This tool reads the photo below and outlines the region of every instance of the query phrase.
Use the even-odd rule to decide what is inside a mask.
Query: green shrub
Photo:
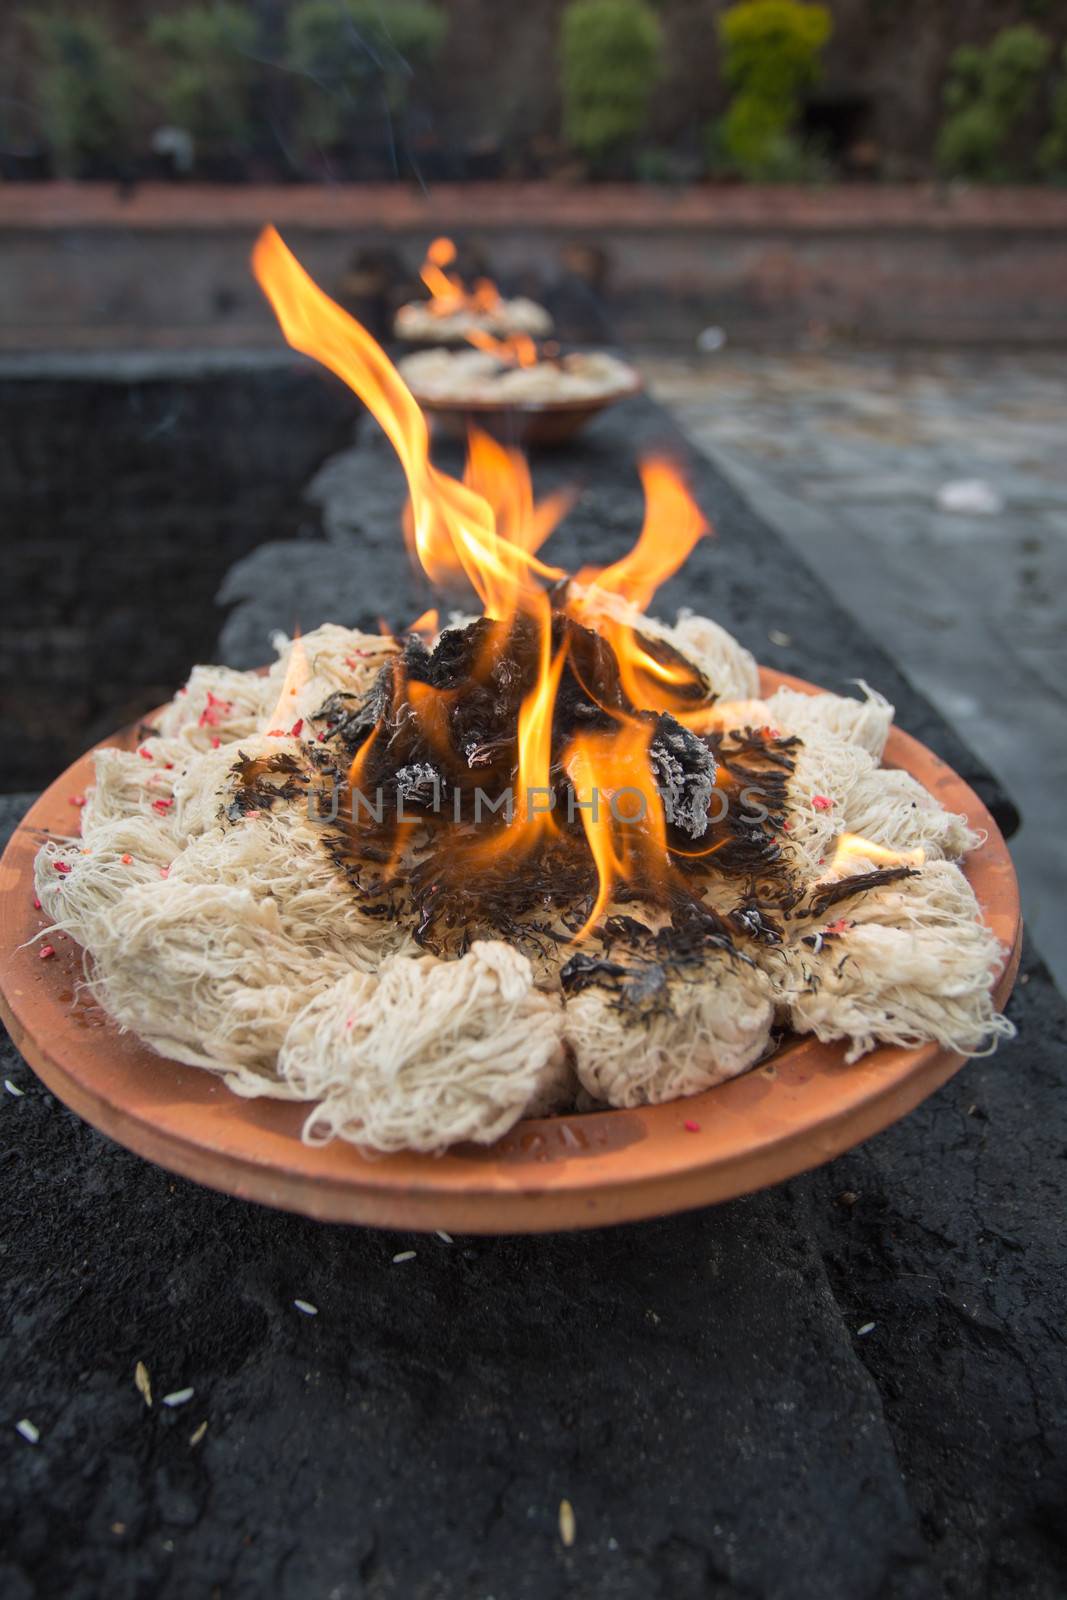
[[[652,7],[643,0],[573,0],[564,13],[562,31],[563,132],[569,145],[595,165],[624,150],[641,133],[646,121],[650,96],[662,69],[662,30]]]
[[[1049,61],[1052,47],[1047,37],[1026,23],[1001,30],[987,47],[963,46],[954,53],[943,95],[949,113],[941,127],[937,143],[937,164],[947,175],[989,180],[1004,180],[1025,171],[1026,163],[1015,159],[1011,139],[1031,111],[1040,81]]]
[[[1063,75],[1057,80],[1052,94],[1051,127],[1041,144],[1038,154],[1039,165],[1044,173],[1057,180],[1067,180],[1067,46],[1062,53]]]
[[[225,4],[192,6],[174,13],[157,16],[149,23],[148,38],[165,63],[157,97],[168,119],[192,135],[198,148],[213,153],[247,143],[251,129],[251,95],[256,66],[253,58],[258,30],[251,14],[238,5]]]
[[[406,103],[411,76],[430,66],[439,54],[447,31],[447,17],[436,6],[417,0],[392,0],[388,5],[372,0],[303,0],[288,14],[286,64],[301,77],[301,131],[309,141],[328,147],[341,141],[354,113],[380,108],[383,91],[390,111],[400,112]]]
[[[32,91],[58,171],[73,176],[120,169],[129,154],[131,73],[128,59],[104,20],[86,13],[39,12],[25,17],[37,49]]]
[[[805,176],[816,160],[797,143],[794,133],[803,91],[819,78],[821,53],[832,33],[832,19],[826,6],[794,0],[744,0],[722,14],[717,25],[724,54],[724,77],[734,93],[727,111],[714,135],[728,162],[748,179],[779,179]]]

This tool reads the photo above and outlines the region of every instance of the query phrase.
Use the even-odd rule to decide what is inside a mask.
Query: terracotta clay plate
[[[114,1026],[78,989],[82,953],[71,941],[58,939],[56,959],[41,962],[34,947],[18,948],[44,926],[33,906],[32,860],[46,831],[71,831],[70,795],[86,791],[93,778],[89,754],[71,767],[31,808],[0,861],[0,1010],[15,1043],[47,1086],[92,1125],[128,1148],[181,1175],[234,1195],[322,1219],[408,1229],[497,1234],[593,1227],[678,1211],[750,1192],[827,1161],[903,1116],[959,1069],[962,1059],[932,1045],[913,1051],[885,1046],[847,1067],[842,1046],[823,1046],[810,1037],[789,1039],[765,1065],[696,1097],[653,1108],[524,1121],[492,1148],[461,1146],[438,1158],[411,1154],[369,1159],[348,1143],[310,1148],[299,1137],[307,1106],[237,1097],[209,1074],[162,1059]],[[940,802],[989,835],[966,868],[988,923],[1008,952],[995,989],[998,1004],[1005,1002],[1017,970],[1021,929],[1016,878],[1004,841],[986,808],[954,772],[908,734],[891,732],[885,763],[911,771]],[[812,685],[764,670],[764,694],[783,683],[815,693]]]
[[[465,439],[472,424],[508,443],[530,447],[545,447],[563,443],[573,437],[595,416],[608,407],[641,392],[644,383],[635,371],[629,385],[607,394],[579,400],[571,399],[533,403],[517,403],[510,401],[455,401],[416,395],[420,409],[448,435]]]

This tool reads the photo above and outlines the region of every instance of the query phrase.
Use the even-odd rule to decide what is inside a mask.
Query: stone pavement
[[[655,388],[691,436],[863,624],[1012,793],[1024,822],[1011,847],[1022,882],[1025,916],[1062,988],[1067,986],[1067,830],[1064,826],[1067,762],[1067,401],[1062,359],[1042,356],[897,354],[739,355],[728,349],[702,360],[645,362]],[[978,478],[990,483],[1004,503],[996,515],[962,515],[938,510],[936,492],[948,481]],[[810,642],[797,632],[783,663],[802,674]]]

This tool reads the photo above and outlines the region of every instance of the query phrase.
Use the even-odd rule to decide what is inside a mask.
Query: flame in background
[[[527,368],[535,366],[539,359],[537,344],[531,336],[524,334],[513,334],[501,339],[478,329],[470,329],[465,336],[468,342],[485,353],[492,355],[503,364]]]
[[[503,303],[496,285],[487,278],[478,278],[472,291],[468,291],[458,274],[445,270],[455,264],[456,250],[453,240],[440,237],[431,242],[420,270],[420,276],[430,295],[427,309],[434,315],[442,318],[465,311],[474,315],[489,316],[498,311]],[[496,358],[505,365],[533,367],[539,360],[537,344],[529,335],[517,334],[501,339],[475,327],[464,335],[472,345]]]
[[[495,284],[487,278],[479,278],[471,291],[467,292],[462,278],[446,269],[454,265],[456,258],[456,249],[452,240],[446,237],[438,237],[430,245],[420,271],[420,277],[430,293],[429,309],[433,315],[444,317],[463,310],[490,315],[499,308],[501,298]]]
[[[396,369],[371,335],[317,287],[272,227],[265,230],[253,250],[252,267],[289,343],[333,371],[356,393],[381,425],[401,461],[409,489],[408,523],[414,554],[433,583],[447,586],[463,575],[478,593],[486,616],[504,623],[521,614],[537,627],[539,669],[534,686],[523,699],[518,717],[518,828],[478,845],[478,851],[524,850],[558,828],[554,818],[529,796],[551,788],[553,715],[558,688],[567,661],[565,644],[553,650],[552,605],[546,586],[567,577],[537,554],[572,501],[565,493],[536,502],[526,459],[481,432],[472,432],[463,483],[432,464],[426,420]],[[646,607],[658,586],[679,569],[708,526],[673,466],[656,458],[641,466],[646,508],[641,534],[631,553],[607,567],[585,569],[571,588],[566,609],[575,620],[595,627],[616,651],[624,691],[636,709],[673,710],[682,720],[692,709],[693,690],[707,695],[695,669],[650,655],[629,620]],[[576,737],[569,745],[562,762],[579,801],[581,820],[600,881],[596,902],[581,934],[588,932],[611,899],[613,888],[637,877],[660,882],[669,869],[664,813],[649,761],[652,724],[617,712],[614,732]],[[448,702],[442,692],[406,680],[398,660],[393,677],[394,711],[406,704],[431,746],[447,742]],[[443,304],[465,291],[447,270],[456,256],[449,240],[436,240],[422,272],[433,296]],[[626,789],[641,802],[641,821],[620,821],[611,799]],[[381,729],[380,723],[355,755],[349,781],[356,787]]]

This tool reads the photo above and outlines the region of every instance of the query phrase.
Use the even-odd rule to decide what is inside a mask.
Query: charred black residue
[[[626,881],[615,884],[612,899],[641,908],[641,916],[613,915],[592,931],[602,950],[570,957],[562,971],[563,986],[572,992],[596,983],[610,988],[616,1003],[647,1017],[670,1003],[671,981],[697,978],[712,952],[746,963],[745,946],[781,944],[788,919],[820,915],[839,900],[909,875],[909,868],[884,869],[810,890],[801,883],[788,840],[789,789],[801,740],[762,726],[698,735],[673,716],[632,705],[611,642],[561,612],[552,614],[551,658],[563,660],[552,714],[549,784],[555,795],[554,824],[532,848],[512,849],[514,813],[504,801],[517,794],[519,713],[544,668],[539,622],[522,614],[506,622],[483,617],[467,626],[446,629],[432,649],[410,634],[363,694],[336,690],[310,719],[320,731],[299,754],[238,761],[231,819],[302,796],[313,813],[320,790],[337,800],[322,832],[324,847],[369,916],[407,921],[418,943],[440,955],[462,954],[476,939],[502,937],[549,956],[581,932],[597,900],[598,876],[563,760],[576,735],[612,734],[624,723],[647,723],[649,767],[663,801],[670,871],[648,876],[640,851]],[[638,635],[643,650],[672,669],[685,659],[653,635]],[[684,663],[691,675],[681,698],[707,704],[715,697],[693,664]],[[721,913],[704,899],[709,879],[734,885]]]
[[[716,773],[715,756],[707,744],[667,714],[645,711],[628,700],[614,651],[606,638],[559,612],[551,620],[550,652],[564,657],[552,715],[550,785],[556,797],[555,828],[534,851],[509,852],[505,831],[514,816],[505,799],[518,795],[518,725],[523,703],[537,683],[543,665],[539,624],[522,614],[506,623],[483,617],[465,627],[445,630],[432,650],[414,635],[383,665],[371,689],[362,696],[334,693],[313,719],[325,725],[325,739],[312,758],[324,774],[343,771],[346,785],[326,848],[375,915],[402,896],[413,913],[413,933],[428,949],[452,951],[479,937],[500,935],[547,947],[578,932],[596,900],[597,878],[562,759],[576,734],[611,734],[622,720],[648,723],[650,767],[664,792],[669,838],[684,849],[703,836]],[[666,904],[665,886],[633,881],[618,896]],[[709,702],[711,691],[699,671],[687,663],[686,696]],[[684,660],[664,641],[640,637],[654,659],[676,666]],[[395,874],[399,854],[404,860],[402,885]],[[403,817],[403,851],[396,849]]]
[[[238,821],[250,813],[270,809],[278,801],[290,802],[305,797],[310,782],[303,764],[290,752],[282,752],[266,757],[250,757],[240,750],[233,772],[235,788],[225,812],[230,821]]]
[[[820,886],[810,893],[797,913],[806,916],[819,917],[839,902],[888,884],[917,876],[915,869],[907,866],[882,868],[836,880],[824,886]]]

